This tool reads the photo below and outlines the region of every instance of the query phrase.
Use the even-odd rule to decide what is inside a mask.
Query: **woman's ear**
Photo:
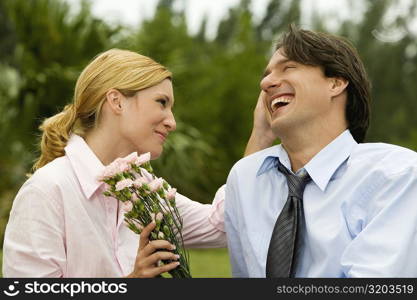
[[[334,97],[338,96],[343,93],[346,89],[349,83],[349,81],[344,78],[340,77],[334,77],[330,78],[330,91],[332,96]]]
[[[124,97],[118,90],[114,89],[111,89],[107,91],[105,96],[106,98],[105,102],[106,101],[108,103],[109,107],[113,113],[117,114],[121,114],[122,110],[122,100]]]

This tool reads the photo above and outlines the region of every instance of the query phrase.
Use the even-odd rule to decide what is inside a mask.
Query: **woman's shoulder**
[[[51,162],[34,172],[26,182],[22,186],[19,190],[14,200],[11,212],[11,216],[18,215],[22,215],[33,219],[52,212],[58,215],[62,215],[63,200],[64,196],[63,189],[65,182],[70,177],[71,169],[68,159],[64,157],[60,157]]]
[[[73,181],[74,176],[72,168],[69,161],[67,157],[63,156],[55,159],[44,166],[35,171],[31,176],[24,184],[20,190],[19,193],[26,191],[29,192],[33,192],[41,194],[43,193],[52,196],[60,196],[62,187],[68,185],[69,181]]]

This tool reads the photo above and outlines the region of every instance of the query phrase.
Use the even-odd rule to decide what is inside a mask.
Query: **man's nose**
[[[261,89],[265,91],[267,94],[270,89],[279,87],[281,84],[281,80],[276,76],[272,73],[270,73],[261,80],[260,85]]]

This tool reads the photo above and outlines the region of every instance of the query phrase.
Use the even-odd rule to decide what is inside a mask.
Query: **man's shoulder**
[[[276,156],[281,146],[279,145],[274,145],[274,146],[267,148],[257,152],[251,154],[242,158],[235,163],[232,169],[233,170],[239,172],[245,171],[246,172],[248,171],[253,172],[257,172],[259,168],[265,159],[269,156]]]
[[[364,143],[358,145],[351,155],[350,164],[359,164],[375,170],[381,171],[387,174],[391,174],[400,173],[406,171],[417,171],[417,153],[410,149],[396,145],[384,143]]]

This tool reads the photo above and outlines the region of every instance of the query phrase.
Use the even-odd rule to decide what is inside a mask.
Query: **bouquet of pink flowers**
[[[182,221],[175,203],[176,189],[171,187],[163,178],[157,178],[154,174],[150,162],[150,152],[139,156],[135,152],[123,158],[118,158],[106,167],[99,179],[107,184],[107,188],[103,195],[115,198],[122,203],[125,214],[125,223],[135,233],[140,234],[143,228],[151,222],[155,222],[156,226],[150,237],[151,240],[163,239],[168,241],[176,247],[175,253],[180,255],[179,261],[180,265],[169,272],[173,278],[191,278],[189,267],[189,260],[187,251],[183,248],[182,227]],[[164,261],[161,263],[169,263],[172,261]]]

